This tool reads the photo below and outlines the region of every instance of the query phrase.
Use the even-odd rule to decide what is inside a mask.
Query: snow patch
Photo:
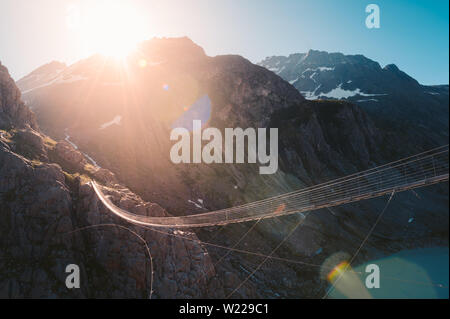
[[[376,99],[361,99],[363,100],[358,100],[355,102],[368,102],[373,101],[374,102],[378,102],[378,100]]]
[[[321,71],[319,72],[327,71],[331,71],[335,70],[335,67],[319,67],[315,68],[308,68],[303,71],[302,74],[304,74],[304,73],[309,71],[314,72]]]
[[[304,99],[310,100],[314,100],[319,98],[319,96],[315,95],[315,93],[321,86],[321,84],[320,84],[312,91],[301,91],[301,94],[306,98]]]
[[[334,89],[326,93],[322,93],[316,94],[315,93],[319,87],[317,88],[313,91],[305,91],[301,92],[305,97],[305,98],[310,100],[317,99],[321,97],[336,99],[346,99],[350,97],[359,96],[368,96],[366,97],[375,96],[383,96],[388,94],[368,94],[363,92],[358,88],[357,88],[353,90],[347,90],[342,88],[342,83],[341,83]]]
[[[279,69],[276,73],[276,74],[280,74],[285,68],[285,66],[282,66],[281,69]]]
[[[203,207],[195,202],[191,200],[188,200],[188,202],[194,205],[198,208],[202,209]]]
[[[70,136],[67,132],[68,129],[66,127],[65,132],[65,141],[67,141],[74,149],[79,150],[78,146],[73,142],[70,140]],[[95,160],[91,157],[85,153],[82,152],[83,155],[93,164],[95,168],[101,168]]]
[[[269,67],[268,66],[268,70],[269,70],[276,73],[277,72],[279,71],[279,68]]]
[[[317,68],[319,71],[331,71],[335,70],[335,67],[321,67]]]
[[[113,120],[105,123],[100,126],[99,130],[102,130],[110,126],[115,124],[117,125],[121,125],[122,116],[118,115],[116,116],[115,116]]]

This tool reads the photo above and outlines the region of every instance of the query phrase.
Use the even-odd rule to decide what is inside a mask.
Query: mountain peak
[[[154,59],[176,60],[187,61],[195,60],[206,57],[206,55],[203,49],[189,38],[188,37],[166,38],[167,37],[159,38],[155,38],[142,42],[139,46],[140,51],[146,56],[150,57]]]
[[[398,65],[393,64],[390,64],[386,65],[383,69],[391,71],[398,72],[400,71],[398,67],[396,66]]]
[[[61,70],[67,67],[67,66],[65,63],[54,60],[44,65],[43,65],[32,72],[31,74],[43,73],[47,73],[56,71],[57,70]]]

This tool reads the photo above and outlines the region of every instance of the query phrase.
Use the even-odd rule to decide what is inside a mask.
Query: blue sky
[[[207,55],[228,54],[240,54],[255,63],[270,55],[283,55],[315,49],[350,54],[362,54],[384,65],[395,62],[400,68],[424,84],[441,84],[449,82],[449,2],[445,0],[369,0],[317,0],[313,1],[297,0],[192,0],[188,1],[176,0],[155,1],[149,0],[128,0],[127,4],[135,7],[145,21],[144,33],[149,36],[188,36],[205,49]],[[0,0],[0,59],[9,69],[16,80],[44,63],[55,60],[71,63],[92,53],[80,48],[83,36],[66,27],[67,8],[72,5],[90,6],[95,0]],[[365,7],[371,3],[377,4],[381,11],[381,29],[367,29],[365,25],[366,16]]]

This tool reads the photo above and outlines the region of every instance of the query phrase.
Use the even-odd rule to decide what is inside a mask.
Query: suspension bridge
[[[317,210],[391,194],[448,181],[449,177],[449,144],[425,152],[334,180],[281,195],[233,207],[205,213],[184,216],[170,217],[156,217],[137,215],[117,207],[103,192],[100,185],[93,181],[91,183],[99,199],[112,213],[125,220],[135,225],[169,228],[182,228],[205,227],[258,220]]]

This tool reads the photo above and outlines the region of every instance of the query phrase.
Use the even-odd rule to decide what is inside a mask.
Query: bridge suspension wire
[[[366,199],[373,198],[392,193],[392,191],[399,192],[447,181],[449,176],[449,146],[445,145],[422,153],[364,171],[327,182],[295,191],[242,205],[210,212],[192,215],[172,217],[156,217],[137,215],[122,209],[113,204],[108,197],[104,195],[99,185],[95,181],[91,182],[98,197],[111,212],[133,224],[144,226],[172,228],[181,228],[204,227],[237,223],[275,217],[327,208]]]
[[[261,220],[262,219],[258,219],[242,236],[241,235],[239,239],[231,248],[233,249],[237,247],[245,238],[256,226]],[[231,250],[227,250],[227,252],[221,257],[220,257],[218,261],[214,263],[214,266],[217,267],[221,262],[224,259],[233,251]]]
[[[306,267],[310,267],[318,269],[329,269],[330,271],[334,269],[333,267],[327,267],[322,264],[317,264],[294,259],[285,258],[273,255],[275,254],[269,255],[252,251],[240,249],[233,247],[224,246],[219,244],[203,241],[197,238],[193,238],[189,236],[180,235],[178,230],[172,231],[163,230],[160,228],[154,228],[146,226],[141,226],[137,225],[149,231],[151,231],[163,235],[176,238],[181,240],[185,240],[197,243],[205,246],[212,247],[225,250],[231,252],[252,256],[264,258],[264,260],[271,260],[275,261],[284,262],[294,265],[298,265]],[[427,286],[445,289],[449,287],[441,283],[433,282],[425,282],[421,281],[404,279],[396,277],[390,276],[383,276],[386,278],[397,281],[407,283],[423,286]],[[354,270],[354,272],[360,276],[366,276],[366,272],[358,271]]]
[[[378,216],[375,222],[361,243],[358,247],[354,254],[351,258],[347,265],[346,265],[344,270],[340,273],[338,278],[336,280],[326,292],[324,296],[321,298],[323,299],[327,298],[331,292],[337,284],[342,278],[343,274],[347,271],[352,264],[363,247],[381,220],[390,203],[392,200],[395,193],[395,190],[393,190],[385,206],[381,212]]]
[[[129,228],[122,225],[111,223],[101,224],[91,225],[75,229],[68,232],[62,234],[64,235],[68,235],[86,230],[107,227],[111,227],[120,229],[125,230],[137,237],[144,245],[148,255],[150,263],[150,286],[149,295],[148,299],[152,299],[153,292],[154,279],[154,275],[153,258],[150,249],[146,240],[140,235],[135,231]]]
[[[299,226],[305,222],[306,218],[302,219],[300,219],[296,224],[291,230],[291,231],[284,236],[283,240],[273,249],[272,250],[269,255],[266,256],[263,261],[261,261],[255,269],[237,286],[232,292],[227,295],[226,299],[227,299],[231,298],[233,294],[239,290],[253,275],[260,269],[269,258],[273,256],[273,255],[288,239],[295,232]]]

